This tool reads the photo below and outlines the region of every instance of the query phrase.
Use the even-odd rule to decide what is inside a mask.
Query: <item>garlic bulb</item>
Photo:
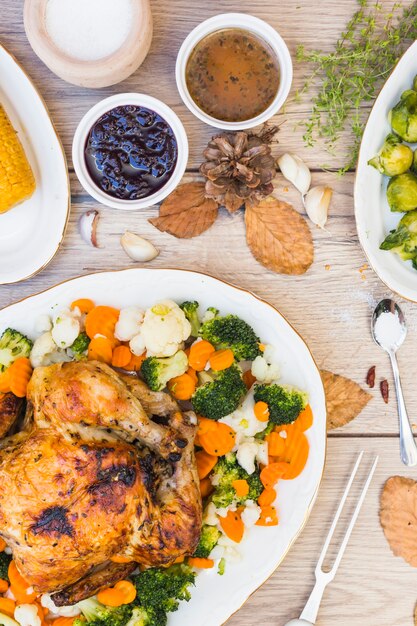
[[[135,261],[142,262],[150,261],[158,256],[159,252],[152,243],[146,240],[132,232],[126,231],[121,238],[120,242],[127,255]]]
[[[285,153],[277,160],[282,175],[295,186],[302,195],[306,194],[310,187],[311,181],[311,174],[309,169],[302,159],[293,154]]]
[[[310,189],[304,198],[304,205],[308,216],[312,222],[323,229],[327,221],[329,207],[333,192],[331,188],[324,186],[317,186]]]

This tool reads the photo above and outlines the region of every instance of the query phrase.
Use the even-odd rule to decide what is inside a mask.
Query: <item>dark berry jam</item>
[[[163,187],[171,178],[177,162],[177,142],[172,129],[164,119],[157,113],[144,107],[129,105],[117,107],[103,114],[92,126],[85,145],[85,160],[88,171],[92,179],[101,190],[112,197],[124,200],[136,200],[150,196]]]

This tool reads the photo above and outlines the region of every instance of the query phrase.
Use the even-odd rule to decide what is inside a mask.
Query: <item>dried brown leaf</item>
[[[401,557],[411,565],[417,568],[417,482],[412,479],[399,476],[393,476],[387,480],[382,491],[380,503],[380,521],[386,538],[394,555]]]
[[[313,262],[314,252],[312,237],[306,220],[294,210],[292,206],[273,197],[268,197],[255,205],[247,203],[245,215],[247,242],[255,258],[266,267],[278,273],[295,275],[305,273]]]
[[[205,183],[192,182],[180,185],[174,192],[170,194],[160,206],[159,217],[148,220],[157,228],[161,231],[169,233],[179,238],[191,238],[199,235],[209,228],[216,220],[218,212],[218,203],[213,199],[205,197]]]
[[[364,408],[371,398],[370,394],[353,381],[347,378],[322,369],[321,375],[326,397],[327,413],[327,429],[329,430],[343,426],[355,418]]]

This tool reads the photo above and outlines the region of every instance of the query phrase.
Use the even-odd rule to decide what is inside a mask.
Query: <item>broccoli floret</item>
[[[210,526],[206,524],[202,527],[199,543],[197,547],[193,556],[200,558],[208,558],[212,550],[216,546],[221,535],[221,532],[214,526]]]
[[[238,464],[236,456],[233,452],[229,454],[220,458],[213,471],[214,477],[215,489],[212,495],[212,501],[217,508],[225,508],[233,503],[240,504],[244,504],[247,500],[257,501],[264,487],[261,482],[259,472],[257,471],[250,475]],[[233,481],[245,479],[249,485],[249,491],[247,495],[242,497],[238,497],[233,486]]]
[[[88,348],[90,343],[90,339],[85,332],[82,332],[77,338],[72,345],[70,349],[74,356],[77,361],[86,358]]]
[[[260,340],[250,325],[236,315],[228,315],[224,317],[216,317],[205,322],[200,329],[200,335],[205,339],[213,344],[219,349],[231,348],[237,361],[247,360],[252,361],[262,353],[259,347]]]
[[[85,620],[79,619],[76,620],[73,626],[79,626],[87,624],[91,626],[126,626],[132,615],[132,604],[123,605],[118,607],[111,607],[103,605],[94,598],[89,598],[78,603],[77,605],[80,609]]]
[[[194,411],[198,414],[211,419],[217,420],[233,412],[239,405],[247,390],[242,378],[242,374],[240,368],[235,364],[230,367],[219,372],[208,373],[204,372],[200,380],[205,383],[197,388],[191,400]]]
[[[202,322],[204,323],[215,318],[219,316],[219,311],[217,308],[213,307],[208,307],[204,315],[203,314]]]
[[[306,394],[295,389],[288,389],[276,384],[255,385],[254,398],[255,402],[262,401],[268,405],[270,421],[278,425],[285,424],[289,424],[295,421],[301,412],[305,407],[307,403],[307,399]]]
[[[152,391],[160,391],[165,388],[169,380],[186,372],[188,368],[188,360],[184,351],[178,351],[174,356],[166,358],[149,357],[144,360],[141,367],[141,373],[144,380]]]
[[[9,565],[12,559],[12,556],[3,551],[4,552],[0,552],[0,578],[9,582],[8,571]]]
[[[191,336],[198,337],[198,335],[201,324],[198,314],[199,304],[197,301],[185,301],[180,306],[191,325]]]
[[[183,563],[166,568],[153,568],[145,570],[133,578],[137,591],[137,603],[146,609],[151,608],[158,610],[167,612],[176,611],[181,600],[189,600],[191,596],[188,586],[195,584],[195,574],[191,568]]]
[[[7,328],[0,337],[0,373],[8,367],[18,358],[23,357],[29,357],[31,350],[33,346],[33,342],[24,335],[18,331],[10,328]]]
[[[163,610],[150,607],[146,608],[142,607],[135,607],[132,612],[132,616],[125,626],[166,626],[167,622],[167,615]]]

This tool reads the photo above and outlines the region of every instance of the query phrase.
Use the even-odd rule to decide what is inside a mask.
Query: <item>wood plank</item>
[[[311,516],[304,531],[281,566],[265,585],[257,592],[229,622],[229,626],[269,626],[273,625],[282,626],[289,620],[299,616],[314,584],[314,568],[357,453],[362,449],[366,451],[363,476],[369,468],[374,454],[380,454],[380,461],[362,510],[336,577],[326,590],[316,626],[336,625],[347,626],[412,626],[417,595],[415,586],[416,572],[405,561],[392,555],[379,524],[379,498],[382,487],[389,476],[398,474],[415,478],[415,470],[408,470],[399,462],[395,440],[377,438],[358,441],[345,441],[330,439],[325,474],[320,492]],[[348,500],[346,511],[340,522],[340,530],[329,555],[334,557],[340,540],[355,504],[355,498]],[[355,484],[353,495],[357,494],[360,486]],[[325,564],[331,566],[333,561],[331,557]]]

